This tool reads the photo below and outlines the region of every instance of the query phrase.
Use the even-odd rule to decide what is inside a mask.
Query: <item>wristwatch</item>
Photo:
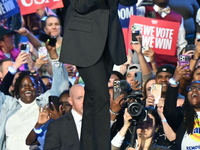
[[[169,81],[170,84],[173,85],[179,85],[179,82],[178,82],[172,78],[170,78]]]

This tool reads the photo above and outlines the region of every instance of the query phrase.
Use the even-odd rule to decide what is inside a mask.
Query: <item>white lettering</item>
[[[33,0],[30,0],[30,3],[27,3],[26,0],[21,0],[22,5],[25,5],[23,6],[28,7],[32,5],[33,4]]]
[[[142,36],[142,45],[144,46],[145,45],[146,46],[153,47],[153,45],[155,37],[146,36]]]
[[[5,13],[5,11],[3,6],[1,2],[0,5],[0,15],[6,14]]]
[[[155,36],[153,35],[155,27],[154,26],[150,26],[144,25],[143,34],[146,35],[151,36]]]
[[[15,6],[13,1],[11,0],[10,0],[6,2],[5,1],[4,6],[6,11],[8,12],[16,8],[15,7]]]
[[[167,49],[170,50],[172,45],[172,40],[171,39],[167,39],[157,38],[155,40],[155,48],[163,49]]]
[[[118,15],[121,20],[127,19],[131,17],[130,16],[134,14],[133,7],[128,8],[127,6],[127,8],[123,8],[119,10],[118,11]],[[55,0],[55,1],[56,1],[57,0]],[[60,0],[58,0],[58,1],[59,1]]]
[[[168,38],[172,39],[173,31],[175,30],[171,29],[163,28],[156,27],[156,37],[167,38]]]

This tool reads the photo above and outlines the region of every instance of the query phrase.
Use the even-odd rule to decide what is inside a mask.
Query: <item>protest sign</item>
[[[178,36],[179,29],[180,23],[176,22],[166,21],[150,18],[142,17],[133,15],[130,19],[128,35],[129,37],[129,45],[130,45],[132,37],[132,26],[135,25],[139,25],[140,27],[140,32],[142,36],[142,45],[145,46],[151,47],[157,54],[169,55],[174,56],[176,53],[176,48]]]
[[[0,20],[2,20],[6,18],[10,17],[18,13],[19,12],[18,3],[17,5],[16,0],[0,0]]]
[[[37,9],[42,8],[42,9],[46,7],[51,8],[49,9],[53,9],[62,8],[63,7],[63,3],[62,0],[19,0],[18,2],[20,9],[21,14],[24,15],[36,12]]]

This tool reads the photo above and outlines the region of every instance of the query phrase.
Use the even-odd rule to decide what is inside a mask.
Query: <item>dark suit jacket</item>
[[[71,4],[68,8],[65,19],[64,32],[61,53],[60,57],[60,61],[75,65],[81,67],[86,67],[90,66],[94,64],[98,61],[102,54],[105,47],[107,41],[108,43],[111,58],[115,64],[121,64],[126,61],[126,57],[125,48],[122,31],[117,12],[119,3],[123,5],[134,5],[138,0],[108,0],[108,5],[104,4],[106,0],[70,0]]]
[[[71,111],[70,111],[60,118],[56,120],[51,122],[49,125],[45,139],[45,141],[44,150],[79,150],[79,140],[77,131],[76,127]]]
[[[6,95],[10,95],[9,91],[9,87],[11,86],[13,81],[14,75],[12,74],[8,71],[8,72],[4,78],[1,84],[0,85],[0,91],[4,93]]]

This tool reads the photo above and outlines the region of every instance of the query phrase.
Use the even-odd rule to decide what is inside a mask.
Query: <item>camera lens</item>
[[[129,104],[127,109],[128,109],[129,114],[133,117],[138,116],[141,114],[143,108],[141,104],[137,102],[133,102]]]

